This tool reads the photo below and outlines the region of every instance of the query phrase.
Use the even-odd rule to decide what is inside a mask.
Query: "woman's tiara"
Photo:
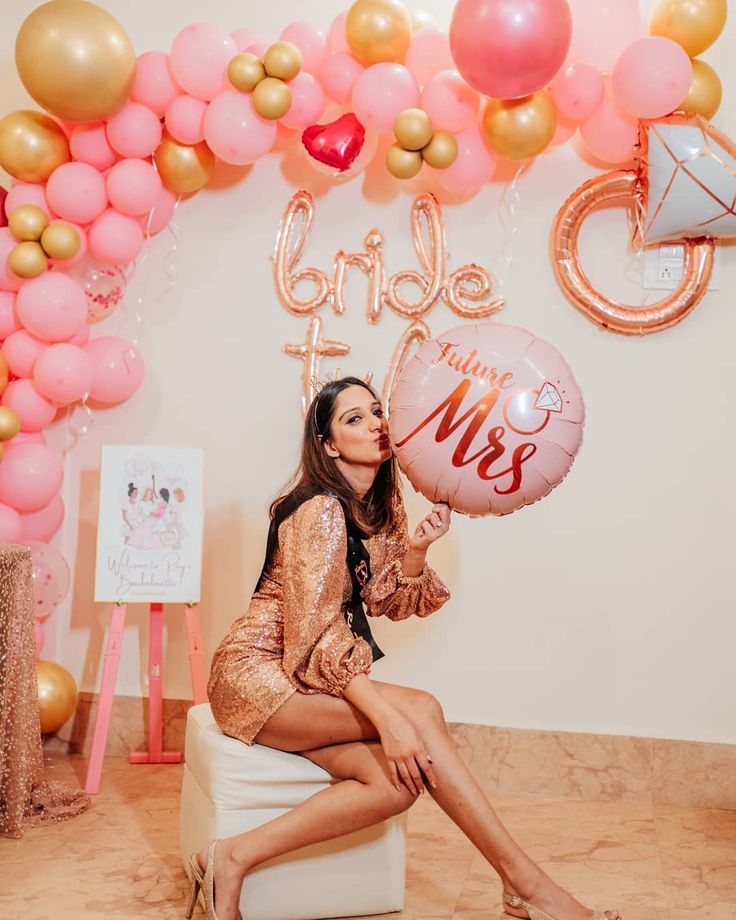
[[[314,392],[314,395],[321,393],[322,389],[329,384],[339,381],[343,376],[340,368],[337,368],[334,372],[326,374],[323,378],[318,378],[315,376],[310,377],[310,385]],[[373,376],[372,372],[368,372],[363,379],[368,385],[372,385],[372,380]]]

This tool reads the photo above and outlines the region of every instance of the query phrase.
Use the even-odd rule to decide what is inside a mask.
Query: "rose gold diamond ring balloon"
[[[660,331],[678,323],[696,307],[706,293],[714,265],[714,240],[736,238],[736,144],[699,116],[672,115],[662,119],[641,122],[634,170],[616,170],[592,179],[580,186],[559,210],[552,232],[553,264],[560,285],[571,302],[592,321],[611,331],[638,335]],[[652,306],[626,306],[599,292],[583,272],[578,253],[578,238],[585,218],[596,209],[618,201],[629,201],[635,208],[634,246],[638,248],[666,241],[682,243],[684,252],[682,280],[671,294]]]
[[[552,346],[523,329],[492,322],[455,327],[425,343],[405,366],[390,397],[389,432],[398,463],[414,487],[433,502],[446,502],[455,510],[475,516],[510,513],[547,495],[566,476],[581,444],[584,415],[583,397],[566,362]]]

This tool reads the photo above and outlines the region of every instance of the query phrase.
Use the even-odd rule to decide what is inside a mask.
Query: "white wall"
[[[375,626],[389,657],[374,670],[381,679],[428,687],[443,700],[450,719],[488,724],[736,742],[734,719],[736,624],[734,613],[734,369],[736,257],[724,253],[720,291],[711,293],[691,317],[670,331],[638,339],[602,333],[570,307],[555,284],[548,254],[549,230],[556,210],[569,193],[595,171],[568,146],[541,157],[519,182],[503,321],[529,328],[563,352],[584,391],[588,414],[583,448],[566,482],[543,502],[502,519],[455,519],[451,535],[435,548],[433,561],[453,590],[451,603],[430,621]],[[48,621],[46,656],[67,665],[87,691],[99,687],[108,609],[92,601],[99,448],[109,442],[202,445],[207,457],[203,634],[208,655],[247,602],[262,562],[268,503],[295,464],[300,423],[300,363],[281,354],[282,343],[302,341],[308,321],[288,315],[273,295],[270,257],[279,217],[300,176],[297,155],[278,153],[246,171],[225,170],[219,185],[179,207],[174,285],[164,299],[169,234],[155,239],[130,288],[127,315],[111,317],[100,331],[138,337],[149,368],[142,390],[126,405],[94,413],[92,429],[66,456],[64,494],[69,514],[57,542],[74,569],[73,597]],[[416,265],[407,228],[412,192],[359,179],[337,188],[318,187],[317,219],[306,260],[327,269],[338,247],[358,247],[370,226],[384,230],[388,271]],[[107,0],[102,4],[122,22],[138,51],[167,48],[180,28],[206,17],[229,29],[256,24],[275,37],[286,22],[302,16],[326,25],[347,3],[334,0],[247,5],[232,0],[153,2]],[[444,209],[452,267],[472,260],[495,266],[505,243],[498,209],[504,185],[496,181],[470,200]],[[590,220],[585,255],[591,276],[610,294],[639,303],[642,288],[626,252],[626,212],[616,208]],[[403,324],[393,315],[368,328],[358,296],[345,317],[324,314],[326,335],[353,344],[351,360],[326,360],[322,370],[373,371],[380,382]],[[14,35],[35,3],[13,0],[0,11],[0,98],[4,112],[28,104],[12,62]],[[119,692],[145,696],[146,610],[140,606],[130,613],[118,682]],[[736,67],[731,56],[736,28],[733,17],[717,46],[705,55],[723,77],[726,100],[714,123],[736,136]],[[170,610],[166,696],[185,697],[190,692],[182,614]],[[440,305],[429,318],[434,333],[456,323],[454,315]],[[448,23],[452,3],[428,0],[424,5]],[[410,517],[416,519],[427,503],[407,489]],[[61,422],[52,435],[56,445],[71,444],[71,431]]]

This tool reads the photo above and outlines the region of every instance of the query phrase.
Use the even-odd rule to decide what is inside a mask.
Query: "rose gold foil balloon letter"
[[[277,237],[274,258],[274,280],[277,293],[282,305],[293,315],[309,315],[314,313],[331,300],[333,290],[326,273],[314,268],[307,268],[295,272],[311,228],[314,216],[314,206],[312,197],[307,191],[299,191],[290,200],[281,220]],[[305,300],[298,299],[293,291],[300,281],[314,282],[316,290],[313,296]]]

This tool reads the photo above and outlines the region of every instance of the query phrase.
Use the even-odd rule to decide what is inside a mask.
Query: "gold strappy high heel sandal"
[[[206,870],[203,872],[196,853],[190,857],[190,866],[192,873],[192,888],[186,914],[186,920],[191,920],[196,902],[201,889],[203,895],[206,920],[219,920],[214,908],[214,865],[215,847],[220,840],[216,839],[209,842]],[[238,920],[242,920],[242,915],[238,912]]]
[[[526,911],[530,920],[556,920],[543,910],[525,901],[520,897],[503,891],[503,904],[518,909],[522,909]],[[590,920],[609,920],[605,911],[594,911]],[[501,916],[501,920],[517,920],[519,919],[505,912]]]

